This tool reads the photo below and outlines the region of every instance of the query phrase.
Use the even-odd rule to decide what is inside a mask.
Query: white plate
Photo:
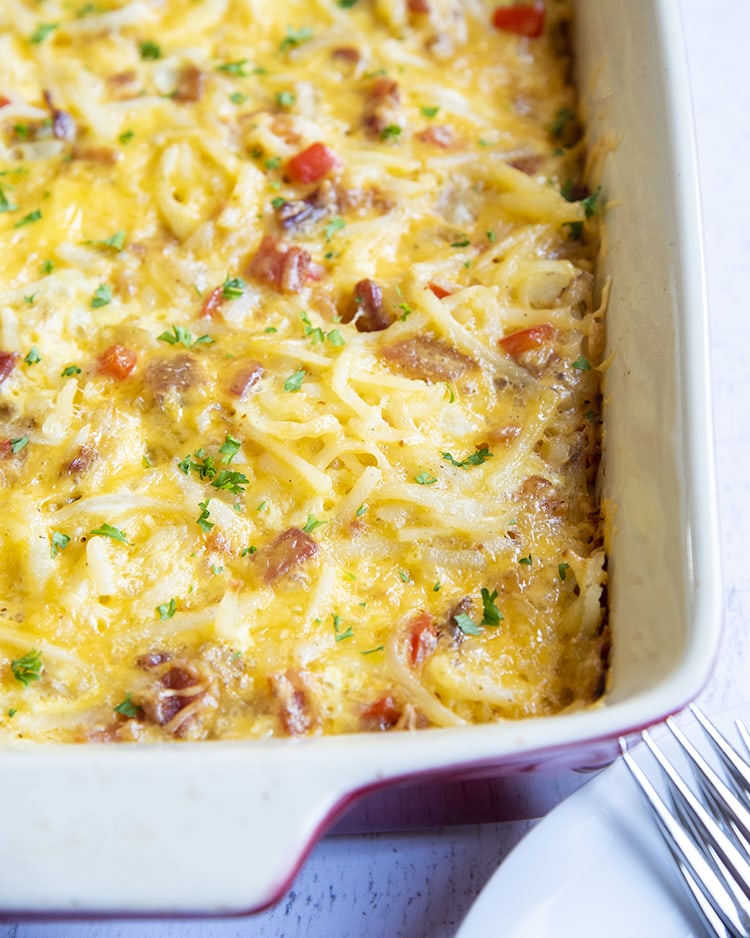
[[[556,808],[523,840],[491,878],[461,926],[457,938],[487,938],[498,935],[509,938],[630,938],[637,935],[676,938],[702,938],[705,934],[685,894],[679,877],[642,798],[620,760]],[[732,742],[738,742],[734,720],[750,720],[750,703],[713,718]],[[651,777],[657,776],[654,762],[641,744],[637,750],[638,759]],[[693,719],[685,717],[679,723],[695,729]],[[671,751],[670,738],[664,737],[664,749]]]

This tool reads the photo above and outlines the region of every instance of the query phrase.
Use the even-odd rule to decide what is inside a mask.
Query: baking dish
[[[11,865],[0,884],[0,907],[13,913],[234,913],[261,907],[280,895],[315,837],[347,802],[366,789],[417,776],[450,777],[527,771],[544,766],[597,764],[616,753],[616,736],[675,711],[698,692],[709,671],[717,645],[720,597],[711,444],[705,309],[690,111],[676,0],[621,5],[580,0],[577,11],[577,53],[582,104],[594,139],[610,145],[600,179],[610,201],[602,276],[611,278],[605,453],[603,488],[611,519],[609,601],[615,639],[610,684],[604,701],[589,711],[524,722],[407,734],[145,747],[7,747],[2,754],[0,817]]]

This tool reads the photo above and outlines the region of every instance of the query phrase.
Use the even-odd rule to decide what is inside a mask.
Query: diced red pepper
[[[13,454],[13,450],[12,441],[9,439],[0,440],[0,459],[4,460],[10,458]]]
[[[391,694],[386,694],[363,708],[361,716],[362,729],[373,731],[386,731],[392,729],[398,722],[402,714],[401,709],[394,699]]]
[[[219,310],[224,298],[222,286],[218,286],[212,290],[204,302],[200,314],[201,318],[212,318]]]
[[[0,108],[4,107],[10,104],[11,102],[12,101],[8,98],[1,95],[0,96]]]
[[[105,350],[99,357],[98,371],[117,380],[122,380],[129,376],[135,368],[137,360],[136,352],[118,344],[114,344]]]
[[[507,6],[496,7],[492,17],[492,24],[499,30],[530,38],[538,38],[543,32],[545,17],[544,3],[538,2],[532,3],[518,3]]]
[[[525,352],[535,349],[552,340],[554,333],[553,327],[546,323],[516,331],[502,338],[499,343],[502,349],[514,358]]]
[[[341,168],[341,162],[336,154],[329,147],[317,141],[290,159],[285,172],[291,181],[301,183],[311,183],[319,181],[325,177]]]
[[[409,657],[412,667],[419,665],[434,649],[437,641],[437,626],[432,616],[424,611],[415,615],[410,624],[409,645]]]

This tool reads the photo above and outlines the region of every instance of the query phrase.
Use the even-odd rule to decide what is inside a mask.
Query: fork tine
[[[624,762],[644,796],[654,815],[658,826],[686,881],[697,910],[708,922],[709,926],[715,929],[712,919],[718,918],[730,936],[746,938],[750,932],[737,910],[735,896],[727,888],[724,881],[696,846],[691,837],[674,817],[661,797],[625,747],[625,742],[621,741]],[[693,892],[694,887],[702,894],[702,902]],[[711,911],[711,917],[706,916],[706,905]]]
[[[719,731],[695,704],[691,704],[690,709],[706,733],[710,738],[730,775],[736,782],[740,793],[750,792],[750,765]],[[750,738],[744,725],[741,721],[737,721],[737,727],[746,745],[750,750]]]
[[[735,896],[737,902],[750,924],[750,864],[738,848],[735,840],[730,837],[698,799],[677,772],[672,764],[654,742],[648,733],[643,732],[643,738],[670,782],[673,797],[679,795],[679,804],[685,811],[702,839],[712,850],[715,857],[722,863],[724,870],[719,872],[728,874],[727,887]],[[684,738],[680,733],[675,735],[681,745]],[[707,776],[709,785],[711,776]]]
[[[692,763],[704,793],[721,818],[725,820],[738,830],[746,842],[750,837],[750,811],[737,795],[711,767],[674,722],[671,718],[666,721],[669,728],[681,747]],[[729,745],[705,718],[701,723],[713,742],[719,747],[720,754],[724,752],[722,746],[728,747]],[[750,883],[750,864],[748,870],[748,880]],[[721,738],[721,744],[716,740]],[[711,730],[706,729],[711,725]]]

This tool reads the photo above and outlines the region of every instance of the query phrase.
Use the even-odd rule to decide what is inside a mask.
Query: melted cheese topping
[[[602,603],[603,555],[594,496],[601,315],[591,303],[599,195],[581,187],[581,144],[564,38],[570,11],[565,0],[525,8],[533,35],[519,35],[485,0],[303,0],[143,0],[90,2],[5,0],[0,11],[0,471],[0,724],[7,737],[65,741],[242,737],[461,724],[552,713],[591,702],[602,693],[607,642]]]

